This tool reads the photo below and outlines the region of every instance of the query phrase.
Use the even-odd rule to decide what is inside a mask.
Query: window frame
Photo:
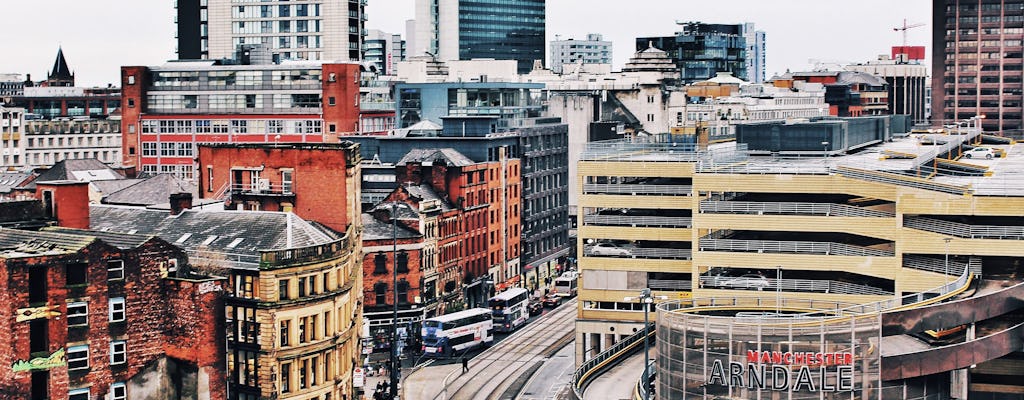
[[[126,321],[127,317],[127,311],[126,302],[124,297],[113,297],[108,300],[108,322],[114,323]],[[120,313],[120,318],[116,319],[117,313]],[[119,311],[114,308],[119,305],[120,307]]]
[[[88,307],[88,302],[82,301],[76,301],[67,303],[67,307],[66,320],[69,328],[74,327],[89,326],[88,319],[89,312]],[[72,313],[72,307],[78,308],[79,307],[83,307],[85,312],[81,313]],[[72,323],[72,318],[78,318],[80,317],[84,317],[84,323]]]
[[[77,345],[75,346],[68,346],[66,350],[66,356],[65,358],[68,371],[88,370],[90,366],[89,360],[90,350],[88,345]],[[84,366],[72,367],[72,362],[84,362]],[[80,352],[84,352],[84,357],[73,357],[73,355]]]
[[[124,261],[120,259],[113,259],[107,261],[107,281],[120,280],[125,280]],[[112,276],[116,271],[116,273],[112,278]]]
[[[127,400],[127,390],[125,382],[116,382],[111,384],[110,389],[110,400]],[[120,395],[118,395],[118,390],[120,390]]]
[[[124,340],[112,340],[110,343],[110,365],[119,365],[127,363],[127,342]],[[120,351],[117,350],[118,347],[121,347]],[[120,360],[118,360],[118,356],[120,356]]]

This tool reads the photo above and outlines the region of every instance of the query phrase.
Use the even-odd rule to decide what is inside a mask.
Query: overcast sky
[[[810,68],[809,59],[845,62],[860,62],[874,59],[880,54],[888,54],[890,46],[899,45],[903,38],[892,28],[903,24],[903,20],[927,25],[909,31],[908,44],[930,46],[931,0],[723,0],[709,1],[673,0],[549,0],[547,8],[547,34],[550,41],[556,34],[564,38],[584,38],[587,33],[599,33],[613,42],[615,69],[621,67],[634,51],[634,39],[639,36],[669,36],[676,30],[675,21],[699,21],[713,23],[755,22],[757,29],[766,31],[767,57],[767,74]],[[0,15],[0,73],[31,73],[34,80],[41,80],[52,67],[57,48],[61,46],[80,86],[102,85],[117,82],[120,65],[157,65],[175,57],[175,35],[173,0],[3,0],[3,10]],[[367,28],[405,35],[405,21],[414,17],[413,0],[369,0]]]

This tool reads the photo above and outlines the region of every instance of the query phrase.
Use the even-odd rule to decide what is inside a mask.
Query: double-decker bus
[[[574,271],[568,271],[554,280],[554,295],[562,297],[574,297],[577,293],[577,286],[578,272]]]
[[[480,346],[490,345],[493,341],[493,323],[491,317],[491,310],[483,308],[474,308],[424,320],[421,332],[424,357],[445,358],[452,357],[457,352]]]
[[[529,299],[529,290],[522,288],[511,288],[489,299],[489,305],[492,312],[493,322],[496,330],[500,332],[512,332],[520,326],[526,323],[529,316],[527,306]]]

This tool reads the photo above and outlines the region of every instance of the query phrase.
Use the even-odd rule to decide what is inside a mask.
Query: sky
[[[670,36],[677,30],[676,21],[698,21],[710,23],[754,22],[757,29],[766,31],[767,75],[811,68],[810,59],[842,63],[869,61],[889,52],[890,46],[902,44],[902,36],[892,28],[907,24],[922,23],[926,25],[908,31],[908,44],[931,46],[931,0],[720,0],[710,1],[674,0],[548,0],[547,5],[547,39],[585,38],[587,33],[599,33],[613,43],[613,67],[618,70],[635,51],[635,37]],[[58,47],[62,47],[79,86],[102,86],[117,82],[121,65],[159,65],[175,56],[175,33],[173,0],[5,0],[0,17],[0,73],[32,74],[32,80],[41,80],[52,67]],[[405,35],[405,21],[414,17],[414,0],[368,0],[366,28]]]

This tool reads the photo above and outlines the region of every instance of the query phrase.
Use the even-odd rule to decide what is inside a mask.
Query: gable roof
[[[153,235],[143,235],[98,231],[77,229],[62,227],[49,227],[41,229],[41,231],[83,236],[95,237],[106,243],[123,250],[128,249],[136,248],[157,236]]]
[[[191,193],[194,197],[198,197],[197,186],[187,182],[171,174],[157,174],[149,178],[105,195],[101,202],[105,204],[131,205],[146,206],[167,203],[171,194],[176,193]]]
[[[25,188],[35,190],[37,182],[60,181],[70,181],[89,182],[99,180],[119,180],[125,178],[107,165],[94,158],[87,159],[67,159],[57,162],[50,168],[41,174],[31,183],[25,186]]]
[[[90,245],[96,238],[88,236],[66,234],[50,232],[28,231],[6,228],[0,228],[0,257],[7,258],[40,256],[41,255],[54,255],[73,254]]]
[[[408,152],[396,165],[402,166],[411,163],[421,163],[443,161],[450,166],[468,166],[476,163],[453,148],[441,148],[439,149],[414,149]]]
[[[362,241],[391,239],[395,237],[402,239],[416,238],[421,236],[419,233],[408,228],[401,224],[397,224],[397,230],[393,224],[385,222],[373,217],[371,214],[364,213],[361,215],[363,228],[362,237]]]
[[[32,177],[32,173],[28,172],[0,172],[0,193],[9,193],[14,189],[19,187],[26,181]]]

